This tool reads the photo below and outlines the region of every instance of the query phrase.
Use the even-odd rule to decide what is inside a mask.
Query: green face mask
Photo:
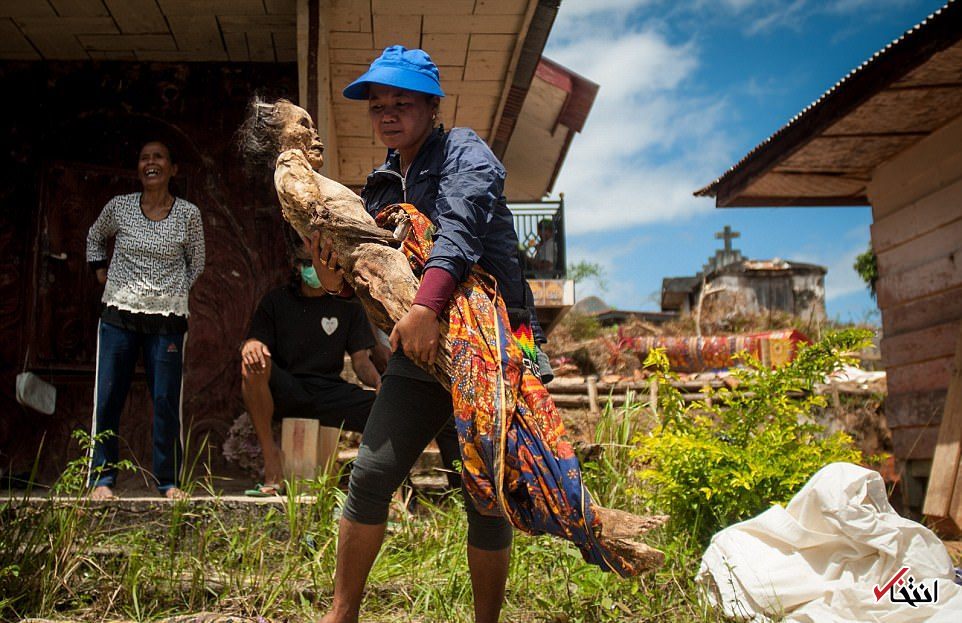
[[[317,289],[322,287],[322,285],[314,268],[313,265],[302,265],[300,268],[300,272],[303,283],[309,287]]]

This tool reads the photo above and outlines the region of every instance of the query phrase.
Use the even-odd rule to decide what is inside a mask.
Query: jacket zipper
[[[376,170],[375,173],[387,173],[392,175],[396,177],[400,180],[401,184],[402,190],[403,203],[407,203],[406,186],[406,181],[405,177],[398,172],[391,169],[385,169],[381,170]]]

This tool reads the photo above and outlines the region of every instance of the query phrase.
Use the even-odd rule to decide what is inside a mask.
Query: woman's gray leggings
[[[345,518],[360,524],[375,525],[386,523],[392,495],[402,483],[428,443],[436,437],[446,466],[450,468],[453,459],[461,458],[453,423],[451,396],[440,384],[389,374],[382,379],[382,385],[366,424],[358,454],[351,472],[348,496],[342,513]],[[468,543],[480,549],[494,551],[508,548],[512,539],[512,528],[505,518],[480,515],[468,495],[464,493],[468,522]]]

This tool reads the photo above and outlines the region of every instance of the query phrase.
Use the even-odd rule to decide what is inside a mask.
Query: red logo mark
[[[875,586],[873,590],[877,601],[879,601],[885,593],[889,591],[895,584],[901,580],[902,576],[906,574],[910,569],[907,567],[902,567],[883,587]]]

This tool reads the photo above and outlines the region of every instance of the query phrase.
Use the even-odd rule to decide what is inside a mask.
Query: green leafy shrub
[[[851,360],[846,353],[863,348],[871,332],[853,329],[830,334],[818,342],[801,348],[794,362],[776,369],[767,368],[754,358],[742,357],[745,368],[732,371],[738,385],[733,389],[707,390],[706,400],[685,405],[678,390],[671,386],[667,357],[660,351],[653,352],[645,363],[657,372],[659,425],[650,433],[637,437],[633,458],[640,464],[638,494],[650,507],[671,514],[670,530],[688,533],[703,543],[720,528],[753,516],[775,504],[785,504],[818,469],[834,461],[862,462],[861,453],[844,431],[829,435],[811,419],[815,409],[825,406],[825,397],[812,392],[814,385]]]

